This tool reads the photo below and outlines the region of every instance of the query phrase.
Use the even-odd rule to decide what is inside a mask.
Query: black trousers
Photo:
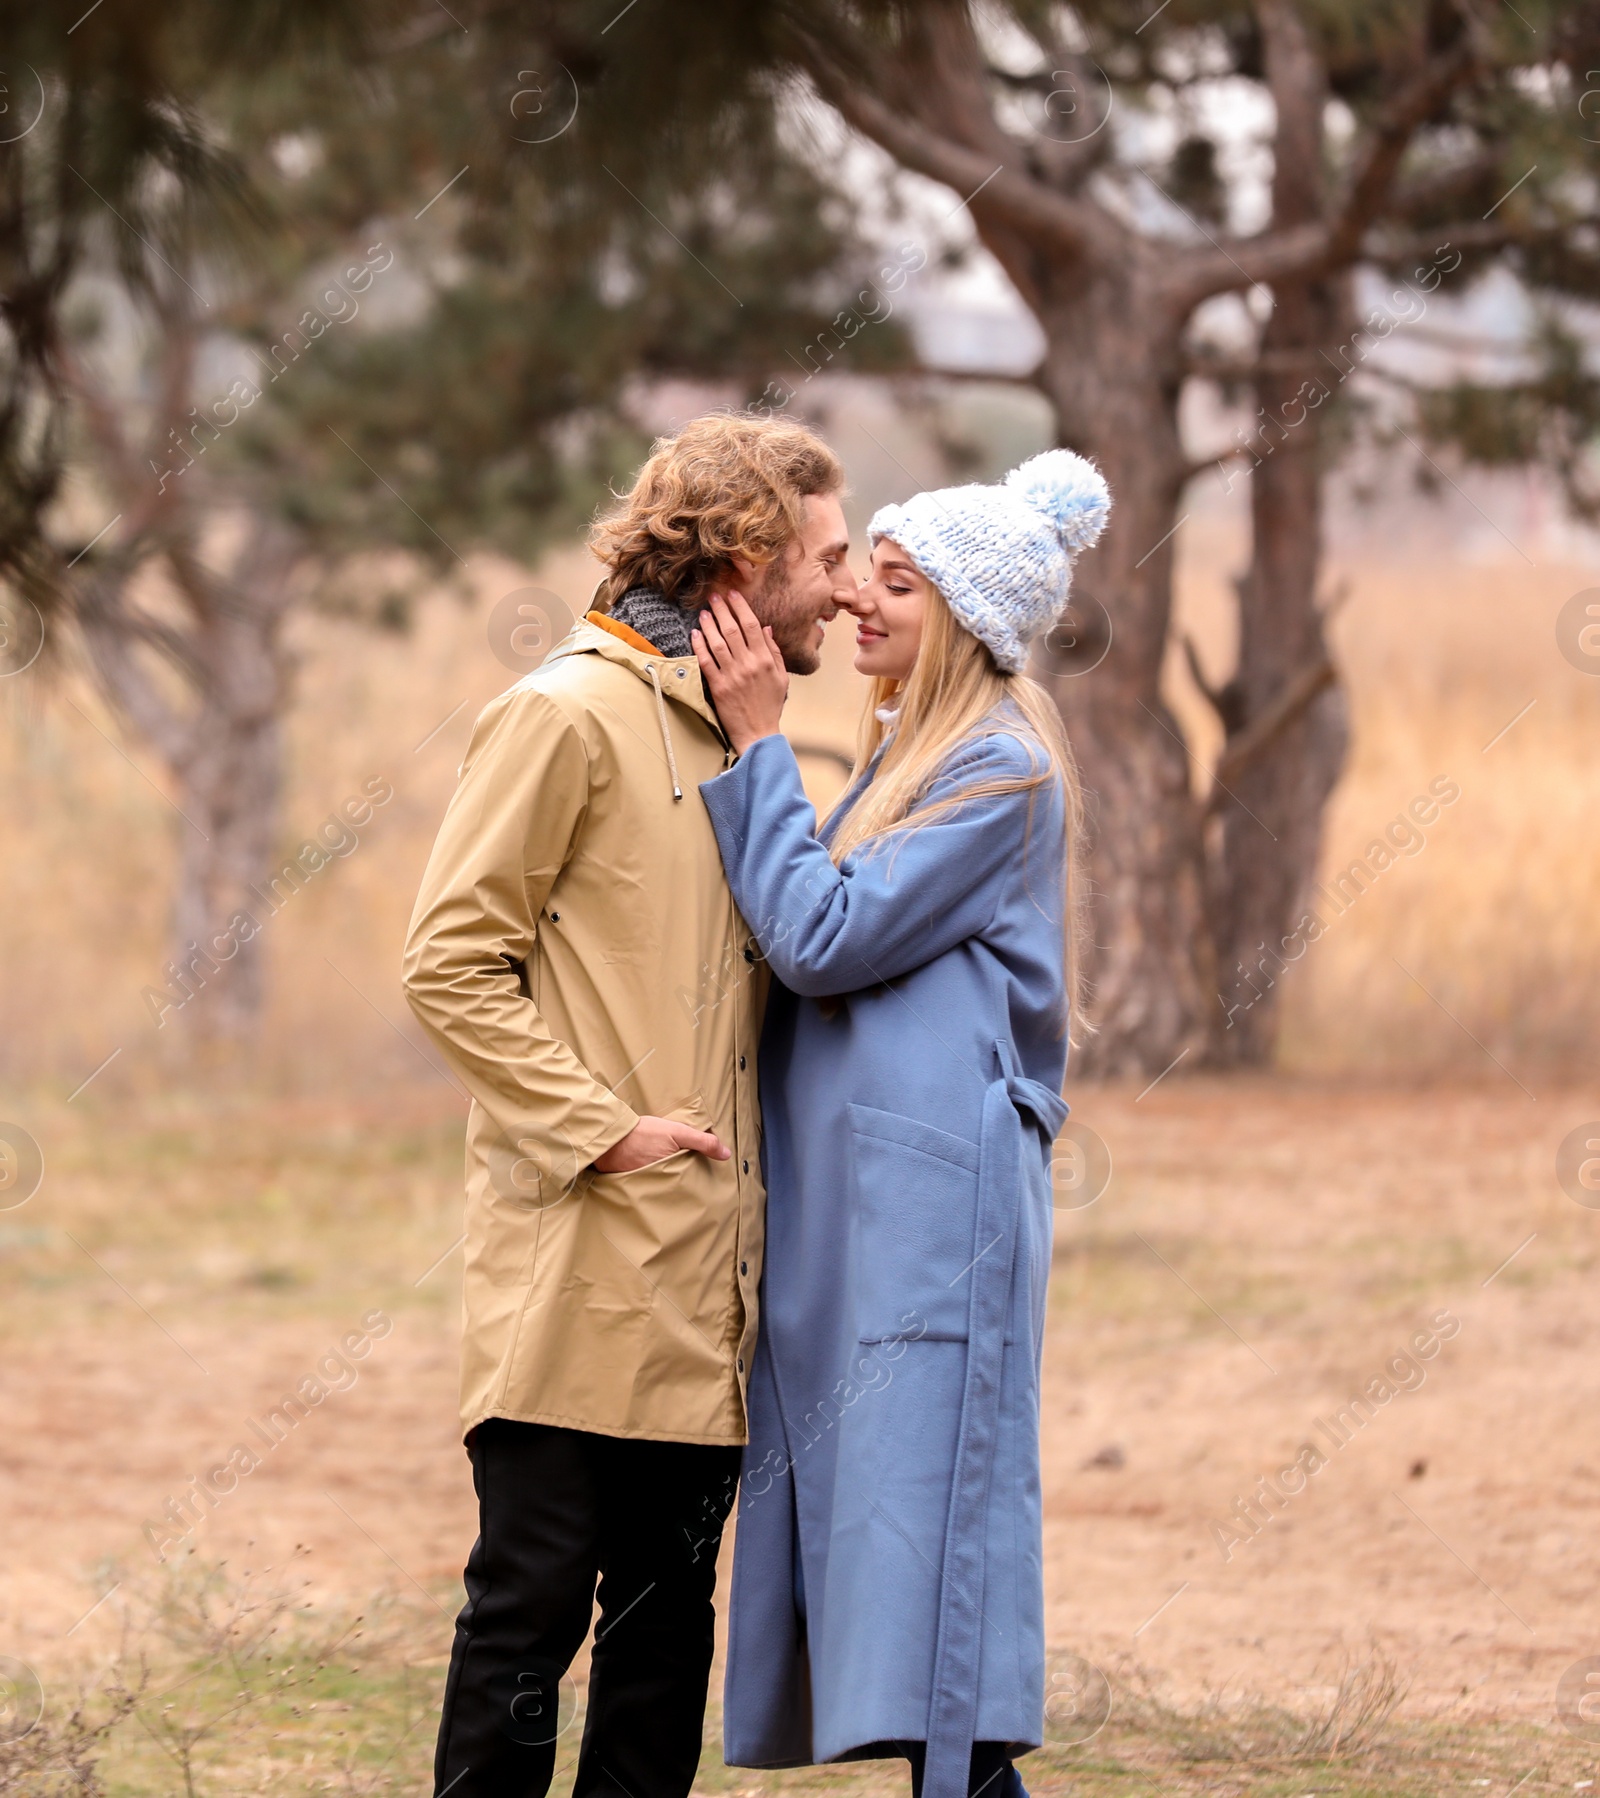
[[[973,1744],[969,1770],[969,1798],[1011,1798],[1011,1781],[1012,1765],[1007,1744],[979,1740]],[[922,1742],[908,1742],[901,1746],[911,1768],[913,1798],[922,1798],[926,1744]]]
[[[559,1755],[570,1758],[574,1689],[562,1679],[587,1635],[598,1586],[600,1616],[591,1655],[587,1718],[578,1752],[573,1798],[687,1798],[698,1766],[713,1645],[715,1561],[739,1472],[740,1448],[630,1440],[493,1418],[474,1430],[469,1447],[480,1512],[480,1533],[464,1572],[468,1599],[457,1620],[435,1760],[435,1798],[544,1798]]]

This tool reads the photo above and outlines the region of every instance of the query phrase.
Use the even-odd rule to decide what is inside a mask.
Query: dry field
[[[1115,1172],[1097,1204],[1062,1214],[1047,1361],[1045,1452],[1050,1640],[1064,1658],[1052,1718],[1071,1737],[1084,1656],[1116,1685],[1111,1725],[1090,1742],[1038,1756],[1035,1787],[1142,1790],[1141,1767],[1164,1789],[1455,1791],[1482,1779],[1551,1791],[1594,1776],[1600,1750],[1555,1723],[1557,1682],[1600,1645],[1593,1595],[1600,1584],[1600,1324],[1589,1301],[1600,1214],[1571,1203],[1553,1176],[1555,1141],[1600,1095],[1551,1085],[1533,1102],[1485,1081],[1402,1085],[1281,1078],[1080,1092],[1078,1114],[1111,1145]],[[138,1722],[195,1730],[196,1792],[424,1791],[431,1722],[471,1519],[468,1479],[453,1427],[458,1119],[426,1088],[378,1104],[175,1100],[42,1112],[40,1135],[62,1145],[41,1195],[0,1230],[7,1410],[0,1465],[8,1527],[0,1551],[0,1650],[38,1670],[57,1723],[79,1682],[101,1690],[149,1658],[149,1696],[105,1748],[112,1791],[184,1792],[179,1770]],[[241,1442],[263,1459],[188,1537],[162,1513]],[[270,1450],[259,1428],[283,1395],[320,1366],[329,1394]],[[760,1792],[805,1781],[727,1774],[708,1754],[705,1788]],[[883,1767],[824,1775],[822,1783],[893,1789],[900,1777]],[[1342,1758],[1326,1761],[1317,1719],[1355,1731]],[[323,1359],[350,1332],[371,1338],[345,1365]],[[1262,1475],[1299,1492],[1262,1503]]]
[[[1600,1216],[1564,1193],[1555,1166],[1562,1139],[1600,1115],[1600,855],[1595,688],[1554,653],[1555,610],[1591,578],[1582,567],[1464,560],[1445,543],[1376,555],[1370,542],[1335,561],[1352,586],[1335,634],[1355,708],[1355,753],[1328,822],[1328,868],[1346,865],[1436,776],[1462,795],[1287,978],[1283,1069],[1269,1077],[1071,1089],[1075,1115],[1105,1138],[1115,1171],[1098,1203],[1061,1213],[1046,1372],[1047,1567],[1055,1739],[1026,1770],[1036,1792],[1585,1792],[1600,1775],[1600,1720],[1557,1718],[1561,1677],[1600,1648],[1600,1319],[1591,1300]],[[477,564],[470,599],[431,598],[407,638],[308,623],[285,829],[295,842],[373,775],[395,787],[360,843],[272,921],[273,1009],[259,1065],[196,1072],[140,999],[157,974],[174,819],[155,770],[69,675],[9,691],[0,755],[6,802],[0,1118],[27,1127],[46,1152],[39,1195],[0,1216],[0,1493],[0,1739],[41,1681],[44,1722],[0,1751],[0,1790],[61,1791],[77,1754],[118,1794],[421,1792],[472,1507],[454,1416],[460,1108],[410,1030],[394,980],[400,930],[475,707],[510,679],[484,646],[488,606],[529,579],[581,605],[588,571],[570,554],[535,574]],[[367,1338],[319,1403],[185,1540],[162,1516],[349,1333]],[[1182,609],[1213,669],[1226,663],[1222,598],[1237,522],[1221,513],[1186,526]],[[712,1747],[701,1772],[706,1793],[903,1789],[891,1765],[769,1777],[725,1770]],[[843,650],[794,704],[794,734],[842,744],[854,711]],[[1195,719],[1195,699],[1174,667],[1173,702]]]

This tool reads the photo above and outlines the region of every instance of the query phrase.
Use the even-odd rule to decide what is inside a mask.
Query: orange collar
[[[645,637],[624,623],[596,610],[591,610],[586,615],[586,620],[613,635],[631,647],[647,654],[660,656],[662,652]]]

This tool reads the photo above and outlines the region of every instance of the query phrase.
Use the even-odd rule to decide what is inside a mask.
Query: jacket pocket
[[[628,1192],[632,1181],[637,1190],[660,1188],[660,1179],[647,1178],[661,1173],[682,1172],[698,1157],[698,1151],[681,1149],[625,1172],[603,1173],[591,1165],[584,1173],[584,1184],[600,1186],[607,1192],[620,1196]],[[716,1128],[708,1116],[701,1098],[697,1093],[678,1106],[658,1114],[667,1121],[685,1123],[700,1131],[711,1132]]]
[[[978,1145],[912,1118],[852,1103],[849,1109],[857,1239],[855,1261],[857,1330],[860,1342],[903,1340],[966,1341],[977,1200]]]
[[[722,1244],[731,1211],[725,1196],[733,1184],[725,1163],[712,1162],[695,1151],[682,1149],[632,1170],[615,1173],[588,1172],[580,1204],[580,1229],[600,1244],[613,1276],[629,1283],[621,1263],[630,1263],[652,1294],[666,1286],[673,1308],[697,1317],[704,1305],[703,1289],[721,1287],[721,1262],[726,1261],[726,1285],[733,1285],[733,1248]],[[698,1096],[660,1115],[706,1131],[713,1127]]]

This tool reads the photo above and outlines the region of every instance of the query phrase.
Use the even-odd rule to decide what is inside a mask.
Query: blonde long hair
[[[844,794],[829,816],[839,820],[828,849],[835,865],[861,846],[883,838],[902,837],[935,821],[972,800],[1041,789],[1054,780],[1062,789],[1066,816],[1065,904],[1063,922],[1067,998],[1074,1042],[1082,1039],[1079,1019],[1081,947],[1084,926],[1081,887],[1083,801],[1076,763],[1060,714],[1048,694],[1026,675],[1000,671],[986,645],[958,622],[939,590],[930,584],[918,657],[907,679],[873,679],[859,726],[851,786],[861,776],[883,743],[889,728],[878,713],[895,707],[894,731],[875,778],[843,813]],[[1017,737],[1037,752],[1030,774],[977,781],[934,803],[922,803],[951,754],[968,739],[1001,732]]]

